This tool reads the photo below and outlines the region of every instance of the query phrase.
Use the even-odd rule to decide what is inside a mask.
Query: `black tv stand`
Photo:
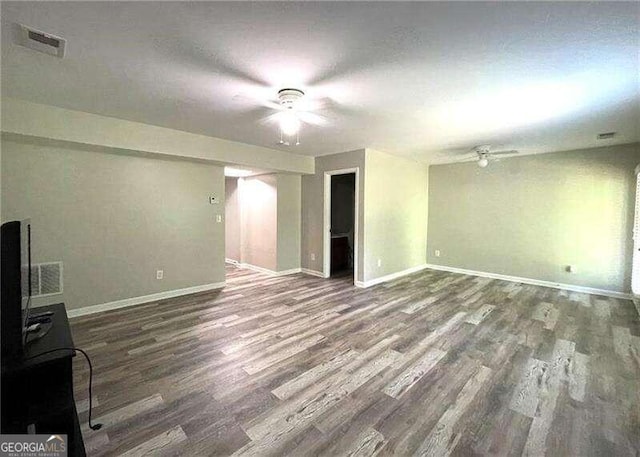
[[[28,319],[27,326],[35,324],[42,324],[51,323],[52,319],[54,313],[50,311],[48,312],[34,313],[30,313]]]
[[[34,318],[30,317],[28,320],[27,325],[40,324],[44,324],[49,323],[53,320],[52,319],[51,317],[43,316],[41,317]]]
[[[46,317],[52,317],[55,313],[56,312],[50,310],[36,313],[34,313],[33,310],[29,313],[29,320],[38,319]]]
[[[2,372],[1,395],[2,407],[1,416],[1,434],[26,434],[29,430],[38,434],[66,434],[68,439],[68,456],[86,456],[84,445],[77,414],[73,390],[72,359],[75,355],[75,351],[61,348],[70,348],[74,347],[64,303],[36,309],[40,311],[52,311],[51,322],[42,324],[42,336],[30,335],[25,346],[24,358],[6,364],[3,359]],[[38,356],[52,350],[56,351]]]
[[[35,340],[39,339],[45,336],[53,326],[52,318],[44,318],[36,322],[29,321],[29,325],[37,325],[37,328],[27,334],[27,340],[26,344],[28,345],[32,344]]]

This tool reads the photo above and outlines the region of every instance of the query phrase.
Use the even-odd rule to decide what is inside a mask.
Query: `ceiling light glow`
[[[583,108],[589,100],[589,87],[581,81],[568,80],[539,82],[515,87],[502,88],[486,95],[462,100],[448,102],[440,107],[431,119],[436,125],[440,125],[448,134],[463,133],[467,136],[472,137],[480,134],[497,133],[524,126],[537,124],[550,120],[564,117]]]
[[[225,176],[230,177],[244,177],[249,176],[253,173],[251,171],[230,167],[226,167],[225,166],[224,171]]]
[[[281,113],[279,117],[279,122],[280,128],[283,134],[288,136],[292,136],[296,134],[300,127],[300,121],[296,114],[293,110],[286,110]]]

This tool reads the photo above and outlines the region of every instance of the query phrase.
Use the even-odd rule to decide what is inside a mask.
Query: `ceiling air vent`
[[[31,49],[61,58],[64,57],[66,45],[66,40],[60,37],[31,28],[24,25],[19,25],[18,44]]]
[[[601,133],[597,135],[597,139],[599,140],[610,139],[614,137],[616,132],[608,132],[604,133]]]

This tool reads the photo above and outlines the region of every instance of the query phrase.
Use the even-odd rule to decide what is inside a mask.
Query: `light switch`
[[[216,217],[216,221],[217,223],[221,223],[222,221],[222,216],[219,214],[217,214]]]
[[[217,204],[219,203],[219,199],[213,195],[209,197],[209,200],[210,204]]]

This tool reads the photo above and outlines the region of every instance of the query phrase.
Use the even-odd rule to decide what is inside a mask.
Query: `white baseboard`
[[[431,264],[427,264],[426,267],[431,269],[476,276],[508,281],[540,286],[572,291],[584,293],[624,299],[632,299],[633,294],[609,290],[554,282],[513,276],[465,269],[453,267]]]
[[[301,273],[303,269],[299,268],[295,268],[287,270],[277,271],[246,263],[236,263],[238,267],[248,269],[262,273],[272,276],[283,276],[292,274]]]
[[[228,263],[234,265],[239,265],[239,262],[236,260],[228,258],[225,258],[225,263]]]
[[[412,274],[427,268],[426,264],[416,266],[401,271],[376,278],[366,281],[355,281],[356,287],[365,288],[375,285],[393,280],[407,275]]]
[[[190,294],[224,288],[226,282],[220,282],[167,291],[141,296],[100,304],[74,309],[67,310],[68,317],[70,318],[92,314],[112,310],[128,307],[151,302]]]
[[[304,268],[303,269],[302,267],[301,272],[305,274],[322,278],[324,278],[324,274],[322,272],[310,269]]]
[[[303,269],[299,268],[294,268],[292,269],[291,269],[275,272],[275,275],[278,276],[283,276],[288,275],[301,273]]]

